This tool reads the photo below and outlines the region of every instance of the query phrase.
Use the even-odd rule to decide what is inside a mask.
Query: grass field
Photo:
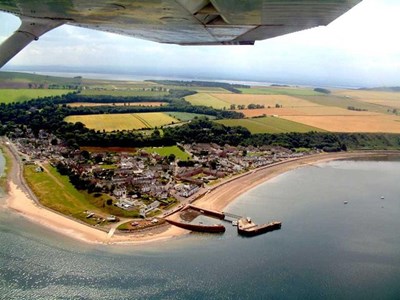
[[[30,187],[43,205],[59,212],[65,215],[74,217],[90,224],[98,223],[93,219],[87,219],[84,211],[88,210],[101,217],[105,217],[111,214],[126,217],[138,217],[138,211],[126,211],[111,205],[104,205],[106,200],[110,198],[108,195],[100,194],[97,197],[86,192],[80,192],[71,184],[68,177],[60,175],[56,169],[46,163],[44,172],[35,172],[36,166],[32,165],[24,166],[24,177]]]
[[[387,113],[387,107],[380,105],[366,102],[354,99],[349,97],[333,95],[326,96],[326,95],[319,96],[300,96],[298,97],[319,105],[326,106],[330,106],[337,107],[345,109],[350,106],[357,107],[355,108],[365,109],[371,112],[383,113]]]
[[[181,160],[186,161],[190,158],[189,154],[188,154],[180,149],[179,148],[178,146],[167,146],[163,147],[152,147],[142,148],[149,153],[154,153],[154,152],[162,156],[169,156],[170,154],[174,154],[177,159]]]
[[[340,90],[335,92],[335,95],[338,95],[346,97],[350,97],[352,99],[371,104],[388,107],[395,108],[400,108],[400,92],[394,92],[376,91],[354,90]]]
[[[154,112],[156,113],[145,113],[123,114],[100,114],[92,115],[72,116],[68,116],[65,120],[72,123],[81,122],[91,129],[111,131],[116,130],[135,130],[145,128],[150,128],[159,127],[164,125],[171,124],[172,122],[176,123],[180,122],[178,120],[164,113]]]
[[[301,96],[305,96],[322,95],[322,93],[316,92],[312,90],[314,89],[308,88],[286,87],[253,87],[251,88],[244,88],[238,89],[244,94],[268,95],[280,95]]]
[[[132,89],[122,89],[112,90],[114,89],[107,90],[103,89],[99,90],[93,89],[87,89],[82,91],[81,94],[84,95],[92,95],[90,96],[105,95],[118,97],[139,96],[147,96],[151,97],[162,96],[168,95],[169,93],[165,91],[147,91],[140,88],[135,88],[137,89],[130,88]]]
[[[200,114],[193,113],[179,112],[166,112],[166,114],[170,115],[170,116],[183,122],[189,121],[192,120],[197,117],[199,118],[202,117],[206,117],[210,119],[215,119],[215,116]]]
[[[41,203],[45,206],[69,216],[72,216],[87,222],[86,215],[82,212],[89,210],[99,214],[103,214],[99,208],[89,202],[88,197],[76,190],[73,185],[69,182],[69,178],[66,176],[62,176],[52,167],[48,165],[45,166],[45,172],[37,173],[35,170],[36,166],[30,165],[24,167],[24,176],[29,186],[38,198]]]
[[[62,95],[72,92],[71,90],[41,89],[0,89],[0,103],[22,102],[25,101],[41,97]]]
[[[199,105],[211,107],[218,109],[223,109],[224,107],[228,109],[230,107],[230,103],[224,100],[222,100],[214,96],[218,95],[220,94],[215,94],[211,95],[206,93],[199,93],[192,95],[185,97],[185,99],[193,105]],[[234,95],[232,94],[224,94],[227,95]]]
[[[160,106],[168,104],[165,102],[139,102],[119,103],[98,103],[82,102],[79,102],[75,103],[69,103],[68,106],[73,107],[87,107],[106,106]]]
[[[369,116],[362,116],[289,116],[283,116],[284,119],[293,121],[320,128],[328,131],[337,132],[373,132],[396,133],[400,133],[400,116],[381,115]]]
[[[296,97],[284,95],[263,95],[241,94],[213,94],[210,96],[213,96],[221,101],[229,103],[228,106],[229,108],[231,104],[240,105],[257,104],[273,107],[277,104],[281,105],[285,108],[292,107],[296,107],[315,106],[315,104],[306,100],[301,99]]]
[[[324,131],[322,129],[283,119],[275,117],[264,117],[262,118],[240,119],[231,120],[233,119],[218,120],[215,122],[229,126],[242,126],[248,129],[252,134],[259,133],[273,133],[296,132]]]

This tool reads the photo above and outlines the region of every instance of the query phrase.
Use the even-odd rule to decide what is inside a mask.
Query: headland
[[[84,242],[96,244],[140,244],[165,240],[182,236],[191,232],[168,224],[149,230],[145,230],[138,233],[120,234],[115,233],[115,227],[108,232],[103,231],[96,228],[79,222],[69,217],[48,209],[40,205],[34,195],[25,183],[21,174],[21,163],[11,152],[6,153],[7,159],[12,159],[12,166],[8,171],[8,195],[4,207],[16,211],[31,221],[61,234]],[[355,152],[322,153],[289,160],[266,166],[222,181],[218,184],[209,189],[207,193],[192,201],[197,206],[209,209],[222,210],[239,196],[260,184],[288,171],[301,167],[338,159],[348,159],[362,157],[378,157],[390,155],[399,155],[399,152],[391,151],[359,151]]]

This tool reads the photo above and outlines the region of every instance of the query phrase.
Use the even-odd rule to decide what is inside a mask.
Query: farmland
[[[220,94],[215,94],[211,95],[206,93],[198,93],[193,95],[185,97],[185,99],[193,105],[199,105],[212,107],[218,109],[229,108],[231,104],[227,101],[222,100],[214,96]],[[232,94],[226,94],[229,95],[234,95]]]
[[[387,113],[388,107],[374,103],[370,103],[360,100],[355,99],[357,98],[352,98],[343,96],[331,95],[328,96],[324,95],[319,96],[302,96],[298,98],[300,98],[325,107],[337,107],[345,109],[350,106],[356,107],[362,109],[368,110],[370,112]]]
[[[77,102],[75,103],[69,103],[68,106],[73,107],[87,107],[106,106],[151,106],[155,107],[165,105],[168,103],[164,102],[138,102],[110,103],[101,103],[81,102]]]
[[[371,104],[388,107],[396,108],[400,108],[400,92],[393,92],[377,91],[355,90],[340,90],[335,92],[335,95],[338,95],[352,98],[361,102],[365,102]]]
[[[272,133],[295,132],[323,131],[325,131],[318,128],[287,120],[279,118],[273,117],[265,117],[261,118],[242,119],[234,120],[228,119],[215,121],[221,124],[228,126],[242,126],[248,129],[252,134],[259,133]]]
[[[116,97],[121,97],[142,96],[156,97],[159,96],[165,96],[169,94],[168,91],[164,91],[152,90],[149,88],[132,88],[130,89],[86,89],[81,91],[82,96],[83,95],[94,96],[104,95]]]
[[[215,116],[200,114],[193,113],[179,112],[167,112],[165,113],[176,119],[180,121],[184,122],[192,120],[197,117],[199,118],[202,117],[206,117],[209,119],[215,119]]]
[[[285,87],[253,87],[251,88],[240,88],[239,90],[244,94],[266,95],[279,95],[300,96],[307,96],[322,95],[321,93],[317,92],[310,88]]]
[[[110,131],[119,130],[134,130],[146,128],[151,128],[158,127],[169,124],[179,122],[178,120],[166,114],[156,112],[158,113],[145,113],[123,114],[97,114],[93,115],[71,116],[67,117],[66,121],[71,123],[80,122],[86,125],[90,129]]]
[[[71,92],[71,90],[44,89],[0,89],[0,103],[22,102],[25,101],[41,97],[52,96],[62,95]]]
[[[369,132],[400,133],[400,116],[381,115],[369,116],[366,115],[362,116],[328,116],[330,117],[322,116],[283,116],[284,119],[305,124],[310,126],[314,126],[328,131],[337,132]]]
[[[315,104],[306,100],[305,100],[291,96],[283,95],[263,95],[241,94],[212,94],[211,96],[215,97],[221,101],[229,103],[228,106],[229,108],[230,104],[241,105],[258,104],[263,105],[266,107],[270,106],[271,107],[275,107],[277,103],[285,108],[290,107],[294,107],[315,106]]]

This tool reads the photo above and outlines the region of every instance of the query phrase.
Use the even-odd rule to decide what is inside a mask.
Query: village
[[[313,150],[296,152],[282,147],[267,146],[259,147],[247,146],[249,147],[198,143],[178,145],[180,151],[186,152],[191,159],[185,160],[180,160],[173,154],[162,156],[155,151],[150,151],[138,148],[130,148],[125,151],[112,152],[108,147],[102,151],[90,152],[83,149],[76,149],[69,147],[55,136],[40,129],[36,137],[30,129],[14,132],[11,140],[22,156],[25,164],[36,165],[36,172],[43,172],[42,164],[49,164],[54,167],[63,175],[68,175],[71,181],[78,190],[85,190],[90,193],[101,193],[109,196],[108,204],[125,211],[137,211],[141,218],[152,217],[161,214],[165,215],[175,207],[190,203],[200,195],[217,184],[234,176],[262,167],[286,160],[300,157],[318,152],[320,150]],[[113,221],[116,217],[110,216],[108,221]],[[87,212],[89,218],[91,213]]]

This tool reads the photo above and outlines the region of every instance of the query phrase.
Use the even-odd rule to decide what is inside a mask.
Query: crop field
[[[177,159],[181,160],[186,161],[190,158],[189,154],[183,151],[177,146],[176,145],[174,146],[156,147],[152,147],[142,148],[149,153],[156,153],[162,156],[169,156],[170,154],[174,154]]]
[[[260,116],[264,114],[267,116],[373,116],[380,115],[379,113],[367,111],[358,111],[345,109],[337,107],[324,106],[320,105],[305,107],[287,108],[274,108],[254,109],[238,110],[236,111],[241,112],[247,117]]]
[[[93,89],[87,89],[82,91],[81,94],[84,95],[96,96],[101,95],[105,95],[118,97],[139,96],[147,96],[151,97],[164,96],[170,94],[166,91],[154,91],[138,88],[134,89],[109,89],[111,90],[105,89],[99,89],[101,90]]]
[[[361,102],[365,102],[373,104],[378,105],[394,108],[400,108],[400,92],[394,92],[376,91],[354,90],[341,90],[334,93],[338,95],[352,98]]]
[[[347,107],[351,106],[362,109],[366,109],[370,112],[387,113],[388,107],[376,104],[366,102],[354,99],[349,97],[333,95],[323,95],[319,96],[300,96],[298,97],[319,105],[337,107],[347,109]]]
[[[68,116],[65,120],[72,123],[79,122],[85,124],[88,128],[98,130],[112,131],[117,130],[135,130],[145,128],[151,128],[158,127],[169,124],[179,122],[178,120],[164,113],[154,112],[156,113],[145,113],[123,114],[100,114],[90,115]]]
[[[0,103],[22,102],[41,97],[62,95],[72,92],[72,90],[68,90],[46,89],[0,89]]]
[[[396,133],[400,133],[400,116],[388,115],[379,115],[371,116],[365,115],[363,116],[283,116],[284,119],[320,128],[328,131],[337,132],[373,132]]]
[[[259,133],[274,133],[297,132],[324,131],[322,129],[292,121],[280,118],[274,117],[265,117],[261,118],[241,119],[231,119],[217,120],[218,123],[223,124],[227,126],[242,126],[248,129],[252,134]]]
[[[240,88],[239,90],[244,94],[266,95],[280,95],[301,96],[307,96],[322,95],[322,93],[317,92],[313,91],[313,89],[302,88],[290,87],[253,87],[251,88]]]
[[[208,115],[202,114],[191,113],[183,112],[167,112],[165,113],[176,119],[180,121],[185,122],[192,120],[197,117],[199,118],[204,117],[208,118],[209,119],[215,119],[215,116]]]
[[[87,107],[106,106],[150,106],[155,107],[164,105],[168,105],[167,104],[166,102],[138,102],[118,103],[99,103],[81,102],[77,102],[75,103],[71,103],[67,104],[68,106],[73,107]]]
[[[228,109],[230,107],[230,103],[224,100],[222,100],[214,96],[218,95],[220,94],[215,94],[211,95],[206,93],[199,93],[192,95],[185,97],[185,99],[193,105],[199,105],[211,107],[218,109],[223,109],[224,107]],[[235,95],[233,94],[225,94],[228,95]]]
[[[241,94],[212,94],[215,98],[228,103],[228,107],[230,107],[230,104],[241,105],[257,104],[273,107],[274,107],[278,104],[283,106],[283,108],[301,107],[308,106],[315,106],[315,104],[306,100],[298,98],[292,96],[282,95],[263,95]]]

